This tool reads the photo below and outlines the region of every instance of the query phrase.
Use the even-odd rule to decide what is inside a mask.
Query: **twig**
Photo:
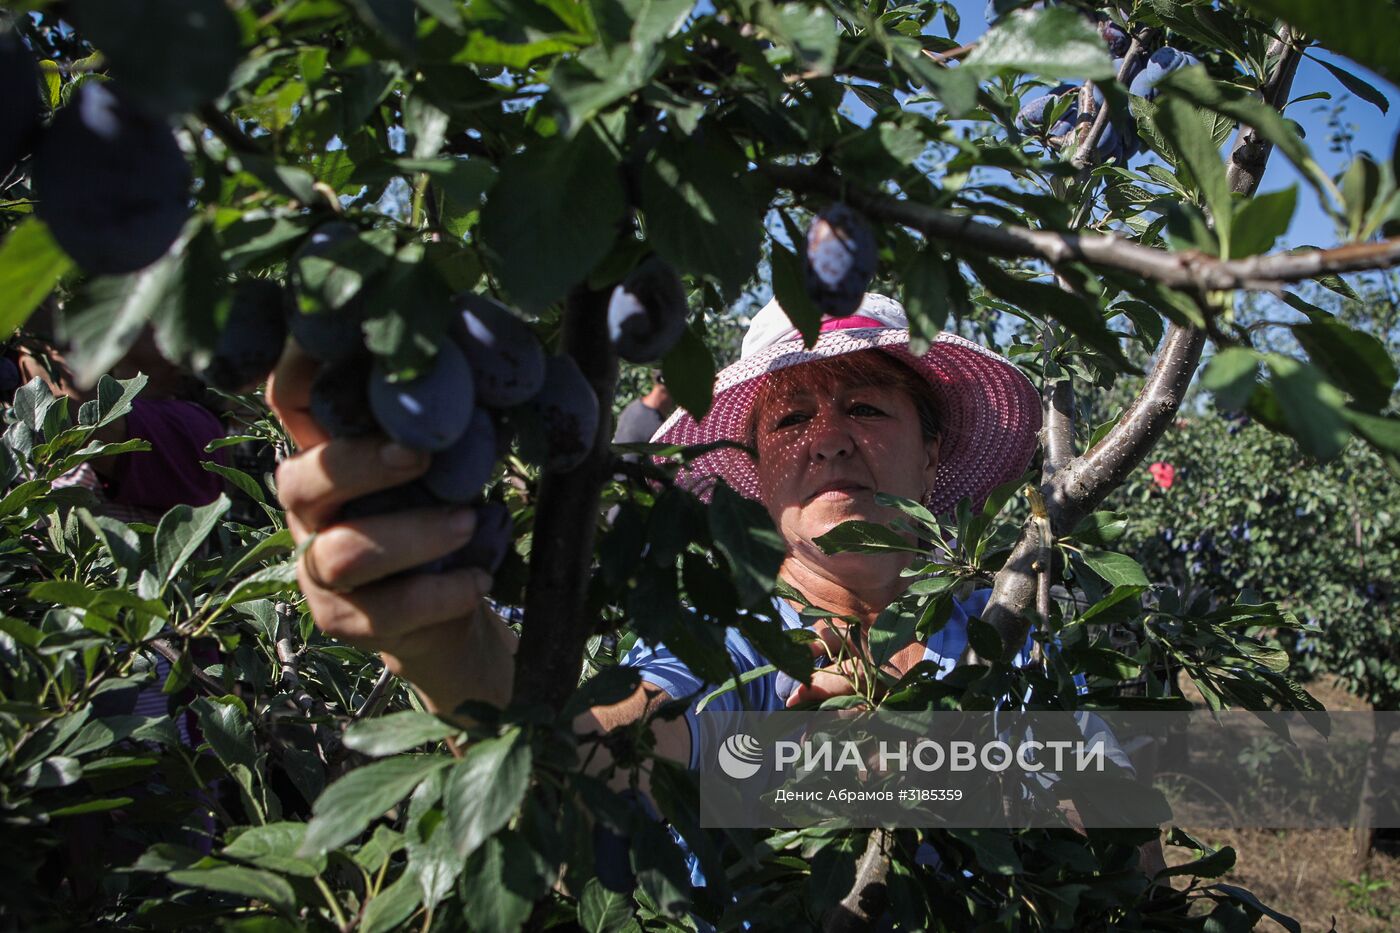
[[[192,672],[191,678],[202,692],[211,697],[222,697],[230,692],[224,686],[204,672],[201,668],[190,659],[190,664]],[[166,639],[158,638],[147,643],[150,648],[170,662],[174,666],[178,666],[186,657],[185,652],[177,648]]]
[[[964,58],[976,49],[978,42],[974,42],[958,46],[943,52],[938,52],[926,49],[922,50],[924,54],[940,65],[954,61],[958,61]]]
[[[1108,126],[1110,112],[1106,95],[1104,105],[1098,108],[1092,124],[1081,140],[1071,160],[1071,164],[1077,169],[1084,169],[1092,166],[1096,159],[1096,146]],[[1128,78],[1140,57],[1145,53],[1150,34],[1146,29],[1133,37],[1129,48],[1125,54],[1116,79],[1121,84],[1128,84]],[[1081,113],[1088,113],[1087,109],[1081,106]]]
[[[359,708],[351,717],[351,723],[373,717],[379,714],[388,701],[390,685],[394,682],[394,676],[387,666],[381,672],[369,694]]]

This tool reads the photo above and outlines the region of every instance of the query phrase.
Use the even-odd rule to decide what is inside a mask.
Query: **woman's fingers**
[[[314,560],[315,578],[331,591],[345,591],[363,586],[402,571],[410,570],[452,553],[469,541],[476,527],[476,512],[471,507],[445,507],[403,510],[331,525],[318,532],[301,560]],[[407,612],[406,606],[396,611]]]
[[[431,644],[439,639],[427,637],[429,628],[452,620],[469,618],[491,585],[490,575],[477,567],[438,573],[420,573],[378,583],[344,594],[335,594],[319,587],[307,576],[303,564],[299,569],[299,580],[311,603],[317,626],[328,635],[363,647],[392,653],[401,657],[413,655],[413,645],[421,642]]]
[[[286,509],[306,531],[315,531],[333,522],[341,506],[349,501],[386,488],[403,484],[425,472],[430,462],[429,454],[400,446],[382,437],[338,438],[305,450],[279,464],[276,476],[279,498]]]
[[[298,450],[305,450],[329,440],[329,436],[313,418],[310,408],[311,386],[321,365],[309,356],[292,340],[288,340],[276,368],[269,377],[265,395],[268,404],[290,435]]]

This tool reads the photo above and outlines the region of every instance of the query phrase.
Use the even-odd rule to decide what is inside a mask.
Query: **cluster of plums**
[[[1042,136],[1053,151],[1077,149],[1079,134],[1075,129],[1092,122],[1088,114],[1081,113],[1079,106],[1079,84],[1063,83],[1026,104],[1016,115],[1016,125],[1022,132]],[[1169,73],[1199,62],[1195,56],[1170,46],[1159,47],[1145,62],[1138,60],[1128,74],[1122,74],[1123,60],[1130,46],[1129,35],[1104,13],[1096,15],[1096,28],[1114,59],[1115,70],[1127,85],[1131,94],[1153,100],[1157,94],[1156,85]],[[1131,117],[1121,116],[1109,121],[1095,147],[1100,163],[1112,159],[1122,164],[1142,149],[1135,122]],[[989,0],[985,13],[988,23],[998,18],[1007,4]],[[1096,109],[1104,106],[1103,93],[1096,87],[1092,91]],[[1065,108],[1055,113],[1065,96],[1071,95]]]
[[[0,34],[0,177],[4,177],[23,158],[33,153],[32,179],[37,200],[36,213],[44,220],[55,240],[83,271],[92,275],[123,274],[139,270],[161,257],[178,237],[190,213],[191,173],[167,120],[145,110],[112,83],[88,76],[45,128],[37,65],[26,47],[13,34]]]
[[[212,356],[199,373],[207,383],[228,391],[245,391],[261,382],[276,364],[288,335],[322,366],[310,389],[310,412],[332,437],[354,437],[382,433],[406,447],[433,454],[428,472],[417,481],[352,501],[341,512],[344,520],[401,510],[478,502],[478,529],[471,542],[455,555],[420,569],[439,570],[478,565],[494,572],[509,546],[511,523],[505,506],[478,499],[514,435],[523,455],[557,472],[576,468],[592,449],[599,422],[598,398],[572,356],[547,354],[525,321],[490,297],[468,292],[454,296],[447,333],[432,359],[413,378],[399,379],[365,345],[363,326],[366,314],[363,291],[334,309],[309,310],[299,298],[311,290],[303,279],[308,264],[330,255],[359,235],[350,222],[334,219],[315,228],[289,264],[290,288],[270,279],[248,279],[236,284],[229,315]],[[671,267],[653,256],[642,262],[611,294],[608,325],[620,356],[640,362],[653,360],[670,349],[686,325],[686,302],[682,282]]]

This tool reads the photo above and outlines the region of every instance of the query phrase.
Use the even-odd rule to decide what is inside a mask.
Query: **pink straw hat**
[[[824,319],[818,341],[809,349],[774,298],[753,318],[743,342],[740,359],[716,375],[712,408],[700,422],[679,408],[653,435],[652,442],[690,446],[730,440],[747,445],[751,411],[765,375],[793,366],[876,348],[906,363],[929,382],[938,404],[941,433],[940,464],[927,505],[936,515],[950,514],[960,499],[969,496],[975,509],[995,487],[1024,473],[1035,451],[1042,418],[1039,396],[1029,379],[1006,359],[964,338],[941,332],[921,357],[909,353],[907,316],[897,300],[869,292],[853,316]],[[726,447],[699,456],[677,476],[680,485],[708,500],[716,479],[721,478],[742,495],[759,500],[758,476],[754,461],[742,450]]]

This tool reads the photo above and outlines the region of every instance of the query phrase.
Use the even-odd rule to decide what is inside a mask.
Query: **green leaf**
[[[892,551],[922,553],[922,549],[908,540],[904,534],[879,523],[852,520],[841,523],[824,534],[814,539],[816,544],[829,554],[851,551],[871,553]]]
[[[398,878],[366,903],[358,929],[364,933],[384,933],[402,929],[404,924],[422,902],[422,891],[415,872],[410,869],[401,873]]]
[[[1085,547],[1081,554],[1084,561],[1092,570],[1112,586],[1148,586],[1149,582],[1142,568],[1138,562],[1125,554]]]
[[[296,855],[306,835],[306,824],[298,822],[278,822],[250,828],[239,834],[221,853],[225,856],[250,863],[267,870],[302,877],[314,877],[326,869],[325,855],[304,858]]]
[[[447,775],[444,793],[444,805],[457,854],[464,858],[472,854],[486,840],[507,824],[519,808],[530,783],[532,755],[529,742],[519,728],[512,728],[499,737],[480,741],[470,747],[461,761],[457,762]]]
[[[939,250],[927,248],[915,255],[905,272],[903,285],[905,309],[910,323],[910,353],[919,354],[926,352],[931,339],[941,332],[946,321],[950,305],[950,277],[958,275],[956,264],[947,261]]]
[[[1400,45],[1393,40],[1400,34],[1400,10],[1390,3],[1371,0],[1332,0],[1324,5],[1308,0],[1245,0],[1246,4],[1261,14],[1282,19],[1331,50],[1337,52],[1374,71],[1393,83],[1400,84]]]
[[[1010,835],[1006,832],[992,829],[949,829],[949,835],[971,848],[979,864],[990,873],[1004,875],[1020,875],[1023,869]]]
[[[536,312],[560,298],[587,275],[611,250],[625,206],[617,159],[592,128],[582,131],[572,143],[541,141],[503,163],[498,181],[491,191],[481,215],[480,242],[493,261],[503,286],[525,310]]]
[[[722,482],[715,484],[708,514],[711,536],[729,564],[735,585],[745,606],[756,606],[768,601],[772,592],[778,570],[786,554],[786,548],[767,511],[761,504],[740,495]]]
[[[1276,240],[1287,232],[1296,206],[1296,185],[1282,190],[1252,197],[1243,201],[1237,209],[1233,222],[1229,254],[1231,258],[1240,258],[1267,252],[1272,249]]]
[[[1236,854],[1233,848],[1226,846],[1216,851],[1210,852],[1199,858],[1179,865],[1169,867],[1157,873],[1155,878],[1163,878],[1175,876],[1193,876],[1205,878],[1220,877],[1233,868],[1236,862]]]
[[[1315,56],[1308,56],[1328,71],[1349,91],[1359,98],[1378,108],[1383,114],[1388,112],[1389,102],[1385,95],[1372,85],[1354,74],[1322,58]]]
[[[1108,547],[1123,537],[1128,527],[1128,521],[1119,513],[1108,511],[1099,511],[1085,517],[1073,531],[1069,537],[1085,544],[1102,547]]]
[[[122,87],[135,93],[149,107],[170,114],[192,111],[223,93],[241,56],[242,34],[238,23],[225,0],[132,0],[117,5],[103,0],[75,0],[74,21],[80,25],[83,36],[101,50]]]
[[[609,933],[623,929],[626,923],[633,918],[632,899],[627,895],[606,889],[596,878],[589,878],[579,899],[578,923],[586,933]]]
[[[459,733],[460,729],[426,712],[403,711],[354,723],[345,730],[343,741],[346,747],[372,757],[383,757],[400,753],[426,743],[435,743],[447,737]]]
[[[1239,347],[1228,347],[1218,352],[1210,359],[1201,376],[1201,386],[1215,395],[1217,405],[1222,409],[1231,410],[1242,409],[1254,391],[1257,381],[1259,355],[1256,351]]]
[[[1387,404],[1400,373],[1383,344],[1375,336],[1349,327],[1336,320],[1321,319],[1304,324],[1294,325],[1291,330],[1312,361],[1335,383],[1353,396],[1358,406],[1368,411],[1379,412]]]
[[[1004,653],[1004,640],[995,627],[977,617],[968,618],[967,629],[968,643],[981,659],[994,660],[1002,658]]]
[[[868,631],[868,637],[872,661],[877,667],[881,667],[889,661],[897,651],[908,646],[913,639],[916,624],[918,620],[917,613],[908,611],[897,601],[882,611]]]
[[[971,70],[979,75],[989,76],[1005,70],[1012,70],[1054,78],[1074,78],[1108,82],[1116,76],[1112,61],[1097,31],[1075,10],[1062,7],[1052,8],[1016,14],[1003,19],[978,41],[975,49],[958,70]]]
[[[1289,432],[1300,444],[1306,452],[1320,460],[1326,461],[1340,453],[1349,435],[1342,413],[1345,399],[1341,391],[1325,379],[1318,367],[1278,354],[1268,354],[1265,359],[1272,373],[1270,385],[1277,400]]]
[[[513,933],[521,929],[531,913],[536,898],[546,892],[551,879],[550,868],[519,832],[507,831],[486,840],[467,861],[460,887],[464,904],[471,904],[472,929],[487,933]]]
[[[1214,120],[1179,97],[1167,96],[1160,101],[1155,114],[1155,122],[1190,171],[1211,214],[1215,230],[1222,244],[1229,243],[1233,217],[1230,191],[1222,158],[1208,130]]]
[[[1089,622],[1126,602],[1139,596],[1149,588],[1147,584],[1136,584],[1134,585],[1116,585],[1109,594],[1084,611],[1077,619],[1081,622]]]
[[[710,410],[715,372],[715,363],[710,349],[702,337],[688,326],[675,345],[662,359],[661,366],[666,387],[679,405],[687,411],[698,421]]]
[[[828,8],[793,2],[781,4],[765,3],[756,7],[759,23],[772,39],[790,50],[796,63],[804,73],[815,76],[830,74],[836,59],[840,33],[834,18]]]
[[[15,226],[0,247],[0,294],[7,296],[0,310],[0,334],[8,335],[26,322],[33,311],[73,267],[72,261],[53,239],[44,223],[32,214]]]
[[[221,864],[206,868],[194,868],[171,871],[165,876],[174,884],[231,894],[266,903],[283,913],[293,917],[297,911],[297,898],[290,884],[283,879],[269,872],[251,868]]]
[[[232,506],[227,496],[221,494],[214,502],[198,507],[183,504],[175,506],[162,517],[156,531],[154,544],[157,576],[164,586],[169,584],[218,524],[219,520]]]
[[[773,241],[770,248],[770,262],[774,295],[783,311],[793,325],[804,338],[804,344],[809,347],[815,344],[820,332],[822,313],[812,300],[806,288],[804,264],[800,256]]]
[[[211,460],[199,461],[202,468],[221,477],[230,483],[254,501],[260,503],[265,503],[265,497],[259,484],[254,478],[245,472],[231,467],[226,467]]]
[[[251,772],[256,772],[259,765],[259,753],[254,737],[252,726],[241,706],[241,702],[231,697],[222,700],[200,697],[189,706],[197,715],[204,737],[226,768],[241,764]]]
[[[754,274],[760,258],[763,236],[763,205],[757,202],[745,185],[746,162],[740,151],[698,134],[687,141],[670,134],[656,147],[641,174],[640,199],[645,218],[648,241],[683,274],[713,277],[727,297],[736,298]]]
[[[126,355],[148,323],[157,323],[162,351],[178,356],[188,347],[213,340],[215,314],[226,300],[228,292],[212,231],[201,217],[195,217],[163,257],[142,270],[125,276],[101,276],[88,280],[75,295],[63,321],[62,336],[74,346],[67,359],[80,385],[92,385]]]
[[[405,797],[422,781],[438,770],[453,764],[453,759],[446,756],[414,756],[391,757],[353,770],[330,785],[315,802],[305,838],[297,853],[301,857],[312,856],[340,846],[361,834],[372,822]]]
[[[1381,175],[1379,167],[1367,154],[1361,153],[1353,161],[1342,177],[1341,190],[1348,223],[1348,239],[1355,240],[1361,238],[1366,219],[1381,188]]]
[[[732,676],[717,689],[707,694],[696,703],[695,710],[698,713],[702,711],[716,698],[737,689],[778,669],[775,664],[766,664],[756,668],[745,671],[736,678]]]

